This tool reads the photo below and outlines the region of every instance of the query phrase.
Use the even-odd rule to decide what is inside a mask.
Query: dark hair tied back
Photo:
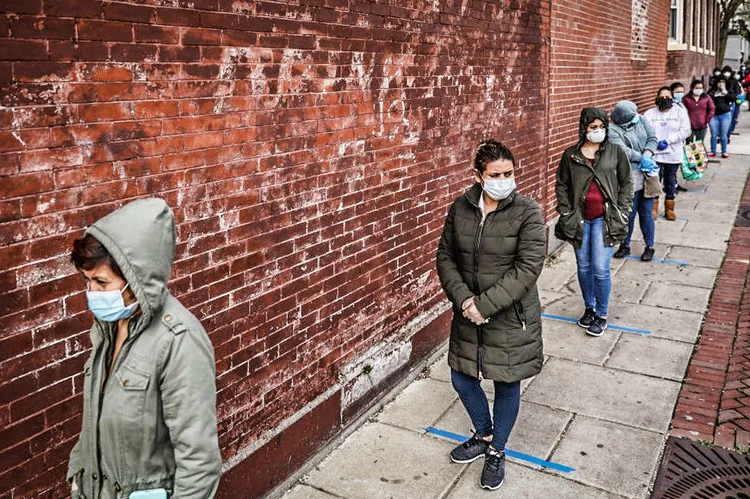
[[[475,168],[481,173],[483,173],[488,163],[503,159],[511,161],[515,169],[516,164],[515,159],[511,151],[502,143],[493,139],[489,139],[480,143],[477,149],[474,164]]]

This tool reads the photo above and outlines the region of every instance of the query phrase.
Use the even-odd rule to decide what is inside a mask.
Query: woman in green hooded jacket
[[[204,499],[213,497],[219,482],[221,463],[217,437],[216,410],[215,365],[212,345],[202,325],[167,289],[175,248],[175,223],[171,209],[160,199],[146,199],[133,202],[103,218],[87,229],[85,237],[75,240],[71,260],[87,281],[87,302],[95,320],[90,332],[92,351],[84,366],[82,431],[70,455],[67,478],[71,482],[72,498],[97,499],[159,498]]]
[[[560,216],[555,228],[555,236],[574,245],[579,281],[586,310],[577,323],[592,336],[601,336],[607,327],[607,315],[611,285],[610,267],[615,245],[627,235],[633,191],[630,162],[624,150],[609,141],[609,124],[606,111],[599,108],[584,108],[580,114],[578,143],[564,151],[556,175],[556,186],[557,210]]]
[[[448,360],[451,370],[452,382],[474,425],[475,435],[450,453],[454,462],[467,463],[484,456],[485,462],[480,482],[481,487],[494,490],[502,484],[505,472],[505,445],[516,420],[520,399],[520,381],[540,373],[543,362],[541,324],[541,307],[536,285],[545,257],[545,228],[540,207],[536,202],[516,192],[515,175],[515,160],[510,150],[497,141],[491,140],[479,145],[474,164],[477,183],[453,203],[446,219],[437,254],[437,269],[442,286],[453,306],[453,311]],[[495,396],[492,416],[480,381],[484,378],[494,380]]]

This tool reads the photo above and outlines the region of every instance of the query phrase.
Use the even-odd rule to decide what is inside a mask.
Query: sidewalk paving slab
[[[602,365],[619,338],[620,333],[611,330],[606,332],[602,337],[596,338],[584,334],[585,330],[576,324],[550,319],[543,319],[544,349],[545,354],[554,357],[567,359],[591,364]]]
[[[581,416],[577,416],[568,429],[566,437],[554,454],[553,459],[576,468],[575,477],[577,481],[633,498],[648,498],[650,480],[657,464],[664,438],[661,434],[596,419]]]
[[[459,399],[457,394],[450,383],[428,378],[416,380],[401,392],[392,403],[376,416],[377,421],[410,430],[420,432],[426,427],[430,426],[445,412],[446,408]]]
[[[720,267],[724,257],[724,251],[705,249],[692,248],[686,246],[674,245],[669,248],[667,258],[672,260],[689,262],[694,267],[702,267],[716,270]]]
[[[526,467],[510,463],[506,466],[506,478],[504,484],[497,490],[492,492],[490,496],[488,491],[480,488],[479,484],[483,463],[479,461],[472,464],[446,499],[517,499],[522,498],[545,499],[617,499],[621,497],[604,491],[594,489],[551,474],[535,471]]]
[[[675,400],[680,387],[679,383],[562,359],[552,358],[525,393],[525,400],[567,411],[660,432],[665,432],[671,419]]]
[[[637,305],[614,303],[610,306],[609,317],[612,324],[620,323],[631,327],[650,331],[649,336],[677,340],[693,344],[698,335],[703,317],[702,313],[675,310],[647,304]]]
[[[626,371],[658,377],[680,382],[683,380],[687,366],[693,351],[693,345],[676,341],[638,335],[624,335],[617,344],[605,364],[606,367],[612,367]]]
[[[649,264],[647,268],[644,268],[644,262],[632,260],[627,260],[618,271],[616,275],[618,281],[625,281],[646,280],[652,282],[658,282],[668,284],[677,284],[712,289],[716,278],[716,269],[686,265],[681,265],[674,263],[663,263],[659,262]]]
[[[349,437],[306,478],[305,483],[339,496],[351,499],[395,498],[420,499],[441,497],[458,477],[463,468],[452,463],[447,456],[455,445],[429,436],[379,423],[369,422]]]
[[[650,284],[643,299],[645,304],[653,304],[661,307],[679,310],[691,311],[700,313],[704,311],[710,295],[711,289],[699,288],[677,284],[666,284],[655,282]]]

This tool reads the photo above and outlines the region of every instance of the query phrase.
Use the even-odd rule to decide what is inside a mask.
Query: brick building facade
[[[719,45],[718,23],[720,14],[718,0],[671,0],[668,36],[667,82],[681,81],[687,89],[693,79],[702,79],[707,85],[713,67],[717,65],[716,59]]]
[[[520,190],[542,202],[549,219],[553,219],[553,176],[561,151],[576,140],[579,108],[629,98],[646,105],[666,76],[668,1],[633,0],[625,5],[589,1],[503,0],[484,2],[317,0],[304,3],[227,0],[163,1],[57,0],[6,0],[0,7],[0,406],[0,498],[65,497],[67,456],[80,428],[82,366],[90,348],[84,286],[68,260],[70,244],[88,224],[132,198],[162,196],[175,209],[179,242],[170,290],[199,317],[209,332],[216,353],[220,442],[225,465],[220,497],[257,497],[277,484],[360,415],[447,339],[450,313],[435,275],[434,254],[448,204],[471,184],[473,151],[481,138],[494,137],[506,142],[518,157]]]

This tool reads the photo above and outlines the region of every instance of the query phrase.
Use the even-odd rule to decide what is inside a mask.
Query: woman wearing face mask
[[[545,229],[540,205],[516,191],[515,176],[516,163],[511,151],[500,142],[489,140],[479,145],[474,162],[476,183],[453,203],[447,216],[437,252],[437,270],[443,289],[454,307],[448,360],[451,370],[452,382],[475,428],[474,437],[451,451],[451,459],[458,463],[469,463],[484,456],[485,461],[480,483],[482,488],[495,490],[503,483],[505,472],[505,446],[518,414],[520,398],[520,381],[540,373],[543,362],[541,307],[536,283],[545,259]],[[480,382],[484,378],[494,380],[495,398],[492,414]]]
[[[659,142],[654,156],[660,168],[659,173],[665,195],[665,218],[672,221],[676,220],[675,205],[675,198],[677,183],[677,172],[681,165],[684,153],[683,148],[684,142],[691,134],[691,124],[690,119],[684,107],[675,104],[670,87],[659,88],[655,102],[657,106],[646,111],[644,117],[654,131]],[[655,197],[654,201],[653,216],[655,220],[658,215],[659,197]]]
[[[732,117],[729,130],[727,136],[727,143],[731,144],[731,138],[738,123],[742,103],[744,99],[744,93],[740,78],[740,74],[733,71],[727,65],[722,72],[725,76],[728,68],[729,70],[730,76],[727,81],[730,92],[735,95],[735,100],[732,104]]]
[[[217,435],[215,400],[215,365],[212,345],[201,323],[166,290],[175,248],[175,226],[172,211],[161,199],[148,199],[133,202],[101,219],[88,228],[84,237],[74,242],[71,259],[86,281],[88,305],[95,319],[90,332],[92,351],[84,366],[82,431],[70,455],[67,477],[71,484],[72,496],[103,499],[126,498],[136,491],[150,491],[153,497],[212,498],[219,483],[221,464]]]
[[[678,82],[673,82],[669,87],[671,91],[674,101],[675,105],[682,105],[682,101],[685,95],[684,87],[682,83]]]
[[[714,87],[718,78],[722,76],[722,69],[716,66],[713,70],[711,75],[709,79],[709,88]]]
[[[628,218],[632,201],[632,180],[630,164],[624,150],[608,141],[608,120],[606,112],[599,108],[584,108],[581,113],[579,125],[579,139],[577,144],[567,149],[563,154],[556,173],[556,188],[557,210],[560,216],[555,228],[555,236],[574,245],[580,286],[582,291],[585,310],[578,323],[590,336],[601,336],[606,329],[609,299],[611,288],[610,264],[615,244],[621,241],[627,232]]]
[[[691,137],[688,139],[692,141],[698,140],[703,141],[705,137],[708,126],[715,113],[715,107],[713,101],[704,91],[704,86],[702,81],[696,79],[691,82],[690,90],[690,94],[683,100],[683,104],[687,110],[691,125]]]
[[[641,257],[641,261],[652,261],[655,250],[655,227],[653,215],[654,197],[647,197],[644,187],[645,175],[658,175],[659,168],[652,156],[658,148],[658,142],[654,130],[645,119],[638,114],[636,104],[630,101],[622,101],[617,103],[611,114],[612,124],[609,137],[612,143],[618,145],[624,149],[630,162],[634,194],[627,235],[614,255],[615,258],[623,258],[630,254],[630,243],[634,228],[637,214],[646,247]]]
[[[710,157],[716,157],[717,141],[721,141],[722,158],[729,158],[729,154],[727,153],[728,135],[732,117],[732,107],[737,95],[732,93],[728,84],[728,80],[722,75],[715,80],[715,85],[709,91],[709,95],[713,101],[715,108],[715,114],[710,122],[711,134],[711,150],[708,155]]]

